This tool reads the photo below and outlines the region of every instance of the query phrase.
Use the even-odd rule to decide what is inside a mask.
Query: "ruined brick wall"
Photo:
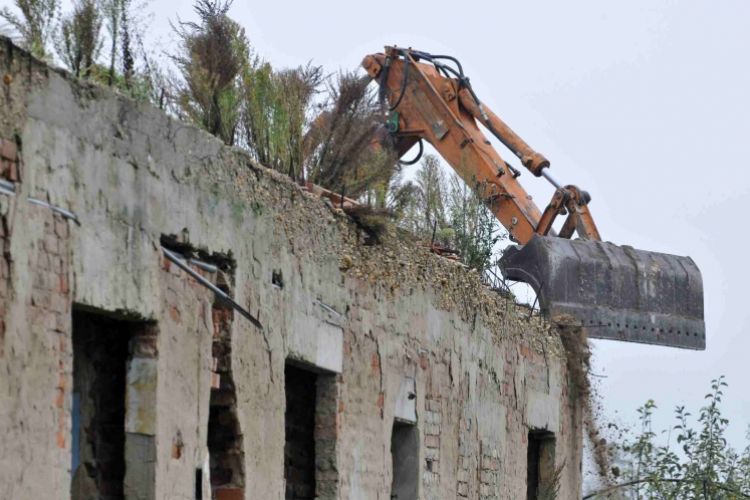
[[[390,499],[394,478],[391,450],[394,425],[411,426],[406,459],[417,458],[414,479],[417,498],[526,499],[528,437],[531,430],[547,431],[556,437],[551,466],[563,468],[560,500],[580,499],[582,442],[580,409],[568,380],[564,352],[555,331],[482,286],[475,274],[432,254],[406,233],[388,231],[380,245],[368,246],[354,222],[282,177],[254,163],[247,155],[143,103],[133,102],[50,69],[10,44],[0,40],[0,69],[10,76],[0,91],[0,172],[15,191],[0,198],[0,499],[68,498],[77,473],[96,478],[97,458],[89,455],[90,469],[75,468],[75,430],[82,425],[76,398],[93,398],[82,373],[103,374],[102,367],[81,358],[74,347],[74,314],[83,313],[133,325],[123,358],[125,390],[112,394],[126,409],[116,432],[124,432],[125,477],[120,480],[125,499],[282,499],[289,483],[286,366],[305,370],[315,380],[306,399],[314,415],[300,423],[312,440],[314,469],[304,479],[321,499]],[[183,256],[185,264],[225,292],[264,325],[262,331],[164,256],[162,245]],[[51,208],[28,202],[31,197],[75,215],[77,222]]]

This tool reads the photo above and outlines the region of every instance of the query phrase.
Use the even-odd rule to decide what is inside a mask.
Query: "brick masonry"
[[[159,332],[136,348],[156,365],[152,434],[136,434],[128,456],[146,457],[151,471],[125,486],[147,498],[194,498],[199,477],[204,498],[211,498],[211,471],[217,479],[216,448],[208,445],[211,418],[230,422],[233,479],[242,471],[242,483],[215,492],[225,498],[281,498],[285,495],[284,454],[286,404],[283,369],[290,358],[316,371],[314,434],[314,483],[319,499],[389,498],[393,474],[390,447],[396,401],[404,377],[415,380],[416,429],[419,433],[419,498],[521,499],[525,496],[527,434],[533,428],[556,434],[556,464],[566,463],[559,500],[580,499],[582,447],[579,406],[568,383],[564,356],[557,336],[499,299],[468,312],[461,307],[475,295],[487,295],[472,275],[404,240],[385,246],[357,247],[357,226],[280,175],[255,164],[250,157],[146,105],[120,98],[106,89],[82,85],[32,59],[11,44],[0,44],[0,66],[13,77],[0,94],[0,138],[14,138],[0,146],[0,177],[17,176],[16,196],[0,195],[0,317],[0,394],[0,499],[68,498],[71,482],[72,345],[71,320],[73,308],[155,325]],[[163,235],[175,235],[200,258],[222,255],[236,264],[225,277],[200,272],[216,284],[230,280],[234,299],[265,326],[261,331],[235,311],[217,307],[213,294],[162,257]],[[26,200],[31,195],[77,214],[80,226]],[[358,267],[384,267],[364,275],[340,269],[343,253]],[[403,269],[413,269],[415,277],[386,286]],[[210,413],[222,397],[230,411]],[[432,275],[456,276],[436,287]],[[13,160],[11,143],[24,145]]]

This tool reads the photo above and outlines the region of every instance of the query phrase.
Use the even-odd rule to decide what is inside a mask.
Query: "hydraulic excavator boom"
[[[429,142],[467,184],[483,189],[487,206],[508,231],[511,239],[518,244],[507,249],[500,265],[506,278],[528,283],[537,293],[542,311],[555,322],[582,325],[591,337],[700,349],[705,349],[702,278],[696,264],[689,258],[639,250],[602,241],[589,209],[590,195],[574,185],[563,185],[550,172],[550,161],[534,150],[478,99],[459,61],[452,57],[386,46],[386,52],[366,56],[361,66],[379,83],[381,101],[388,112],[388,127],[396,143],[396,149],[401,155],[418,143]],[[542,212],[517,180],[522,173],[503,159],[481,130],[479,124],[504,144],[534,176],[546,178],[556,189]],[[558,215],[567,215],[559,235],[551,228]],[[570,241],[575,232],[580,239]]]

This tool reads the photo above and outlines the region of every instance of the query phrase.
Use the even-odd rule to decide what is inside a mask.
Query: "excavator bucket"
[[[691,258],[640,250],[610,243],[535,235],[526,245],[508,247],[500,263],[505,278],[528,283],[536,292],[542,312],[554,322],[569,324],[573,322],[584,327],[589,337],[701,350],[706,349],[703,292],[701,273]]]

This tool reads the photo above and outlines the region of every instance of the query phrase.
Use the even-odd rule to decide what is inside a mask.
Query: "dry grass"
[[[379,106],[374,90],[369,85],[369,77],[362,77],[354,72],[341,72],[327,82],[328,99],[323,103],[319,117],[314,121],[305,139],[305,167],[309,181],[338,192],[344,189],[349,197],[358,198],[364,195],[370,190],[376,189],[380,192],[371,196],[377,206],[384,207],[389,184],[397,170],[397,157],[390,147],[387,133],[384,128]]]

